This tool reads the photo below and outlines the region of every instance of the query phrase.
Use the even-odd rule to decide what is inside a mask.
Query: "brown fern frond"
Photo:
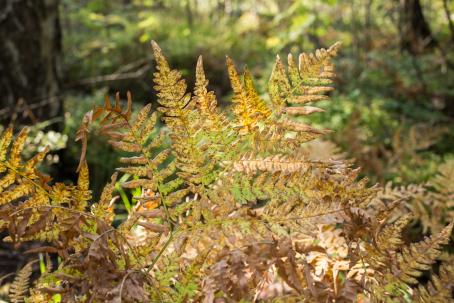
[[[433,235],[429,238],[427,238],[420,242],[411,244],[410,247],[403,249],[402,253],[397,255],[397,260],[399,271],[396,275],[403,281],[409,284],[416,284],[417,282],[416,278],[420,276],[424,270],[428,270],[431,266],[441,254],[441,250],[442,246],[448,243],[454,223],[453,221],[447,226],[437,235]]]
[[[32,272],[32,266],[36,261],[32,261],[28,263],[19,271],[10,287],[9,294],[9,300],[14,303],[20,303],[25,302],[25,298],[28,292],[30,279]]]
[[[77,171],[79,171],[86,159],[86,155],[88,143],[88,137],[90,125],[96,120],[102,117],[100,122],[102,126],[110,122],[109,125],[112,129],[125,126],[131,117],[132,109],[132,97],[129,91],[127,93],[127,106],[123,109],[120,99],[120,94],[116,92],[115,99],[115,103],[113,106],[109,97],[105,95],[105,101],[104,106],[99,106],[85,114],[82,122],[76,133],[76,141],[81,141],[82,147],[79,165]]]
[[[415,291],[412,297],[414,302],[423,303],[439,303],[452,302],[453,299],[452,294],[454,287],[454,267],[451,260],[451,262],[443,262],[440,267],[438,275],[433,274],[430,281],[428,282],[426,286],[420,285],[418,287]]]

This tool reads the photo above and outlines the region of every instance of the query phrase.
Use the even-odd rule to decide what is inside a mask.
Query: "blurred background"
[[[222,106],[228,108],[231,91],[225,67],[225,55],[231,56],[240,67],[248,65],[266,99],[266,86],[276,54],[310,52],[340,41],[344,47],[335,61],[338,76],[332,100],[320,105],[328,111],[314,116],[313,123],[336,131],[327,138],[348,158],[352,158],[372,183],[392,181],[396,184],[422,183],[432,177],[440,164],[454,155],[454,1],[438,0],[180,0],[0,0],[0,119],[3,127],[11,124],[17,129],[29,124],[32,130],[27,151],[30,154],[48,144],[52,149],[45,169],[57,180],[74,180],[80,149],[79,144],[74,143],[75,133],[85,112],[102,103],[105,95],[112,95],[118,91],[124,98],[128,89],[133,93],[135,109],[148,102],[156,103],[151,80],[154,66],[150,48],[150,40],[156,40],[167,55],[172,66],[181,70],[192,87],[197,55],[203,55],[207,77]],[[92,187],[96,196],[110,177],[118,156],[95,132],[89,142],[88,156]]]

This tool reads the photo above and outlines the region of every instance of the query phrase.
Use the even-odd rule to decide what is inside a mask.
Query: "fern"
[[[439,269],[439,275],[432,275],[432,279],[428,282],[426,286],[420,285],[413,295],[414,302],[433,302],[435,303],[448,302],[452,301],[452,293],[454,286],[453,282],[454,280],[454,270],[451,257],[451,260],[445,261],[442,264]]]
[[[231,116],[218,109],[215,93],[209,91],[201,57],[197,60],[194,93],[190,92],[180,72],[170,66],[158,45],[153,42],[152,47],[157,64],[154,78],[158,107],[155,111],[149,103],[133,114],[131,93],[126,93],[126,103],[117,93],[114,104],[109,98],[84,116],[76,138],[83,143],[76,185],[52,182],[36,169],[46,152],[24,162],[20,157],[27,131],[22,131],[14,140],[11,128],[5,131],[0,142],[0,228],[8,231],[7,240],[19,243],[38,239],[42,245],[28,252],[56,254],[63,260],[58,268],[47,270],[30,290],[30,300],[48,301],[57,293],[63,302],[87,301],[166,302],[214,301],[216,297],[227,301],[246,301],[269,300],[321,302],[352,302],[361,297],[371,301],[400,300],[412,294],[425,301],[429,294],[444,299],[448,292],[441,292],[439,280],[448,279],[446,268],[426,286],[419,285],[417,278],[424,272],[429,271],[449,239],[453,224],[446,215],[441,231],[420,242],[406,244],[401,232],[417,213],[408,215],[406,204],[419,194],[437,201],[449,201],[451,193],[445,172],[427,185],[402,188],[367,186],[368,180],[358,178],[359,172],[330,144],[312,140],[328,132],[310,126],[307,115],[324,111],[313,104],[327,99],[335,76],[332,61],[340,45],[298,56],[298,63],[289,55],[286,68],[278,56],[268,85],[269,99],[260,94],[249,71],[238,72],[231,59],[227,58],[227,70],[233,91]],[[125,154],[98,201],[93,201],[86,158],[89,134],[95,126],[112,146]],[[125,180],[124,174],[135,176],[120,184],[124,191],[139,188],[126,218],[114,226],[117,180]],[[21,300],[28,286],[21,282],[13,293]],[[166,127],[159,127],[160,119]]]
[[[430,269],[430,265],[434,262],[441,253],[441,246],[447,243],[451,234],[454,222],[443,229],[438,235],[427,238],[420,242],[412,245],[408,248],[404,248],[401,255],[398,258],[399,272],[398,277],[405,282],[411,284],[415,284],[418,282],[415,278],[421,276],[421,271]]]
[[[29,288],[30,279],[32,272],[32,266],[35,262],[33,261],[28,263],[19,271],[10,287],[9,294],[9,298],[11,302],[15,303],[19,303],[24,302]]]

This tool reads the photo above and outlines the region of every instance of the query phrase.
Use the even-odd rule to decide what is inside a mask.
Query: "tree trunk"
[[[428,49],[435,47],[437,43],[431,32],[428,24],[424,16],[420,0],[400,0],[400,33],[401,49],[409,52],[414,55],[418,55]]]
[[[0,120],[4,122],[13,120],[16,113],[20,122],[27,123],[45,120],[62,115],[62,101],[59,95],[60,81],[61,31],[58,14],[59,0],[1,0],[0,5],[0,98],[1,113]]]

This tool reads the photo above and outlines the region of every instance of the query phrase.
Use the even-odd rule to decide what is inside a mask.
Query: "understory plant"
[[[158,45],[152,42],[156,65],[154,84],[158,106],[146,105],[136,114],[131,113],[132,95],[127,93],[127,104],[123,104],[118,94],[114,104],[107,97],[104,103],[86,114],[77,133],[82,145],[78,182],[73,185],[54,182],[36,168],[46,155],[46,150],[25,161],[21,155],[28,134],[25,128],[14,139],[11,128],[4,131],[0,143],[0,228],[9,234],[4,240],[19,244],[29,241],[42,243],[27,252],[51,255],[39,278],[28,283],[34,266],[27,265],[18,274],[10,289],[11,302],[328,302],[448,302],[452,300],[454,259],[442,249],[449,242],[453,224],[452,217],[446,216],[431,235],[416,243],[407,243],[402,235],[413,216],[403,205],[413,198],[411,190],[382,188],[367,185],[367,180],[358,178],[359,170],[341,157],[321,156],[324,148],[314,148],[313,141],[328,131],[310,126],[308,115],[324,111],[313,104],[328,99],[335,75],[332,60],[340,47],[338,43],[310,54],[290,55],[285,61],[277,57],[269,82],[267,98],[255,90],[253,78],[247,68],[241,76],[231,59],[227,57],[227,69],[233,91],[231,112],[219,111],[215,94],[209,90],[201,56],[197,61],[195,89],[190,93],[180,72],[170,67]],[[98,201],[92,201],[85,154],[89,148],[88,135],[95,124],[114,148],[126,153]],[[127,217],[118,224],[113,224],[118,199],[116,185],[124,174],[134,177],[121,184],[124,191],[132,190],[136,195]],[[436,178],[432,187],[425,187],[425,196],[440,204],[453,205],[452,175],[441,184]],[[58,256],[58,267],[52,266],[51,256]],[[165,127],[157,127],[158,118],[164,123]]]

